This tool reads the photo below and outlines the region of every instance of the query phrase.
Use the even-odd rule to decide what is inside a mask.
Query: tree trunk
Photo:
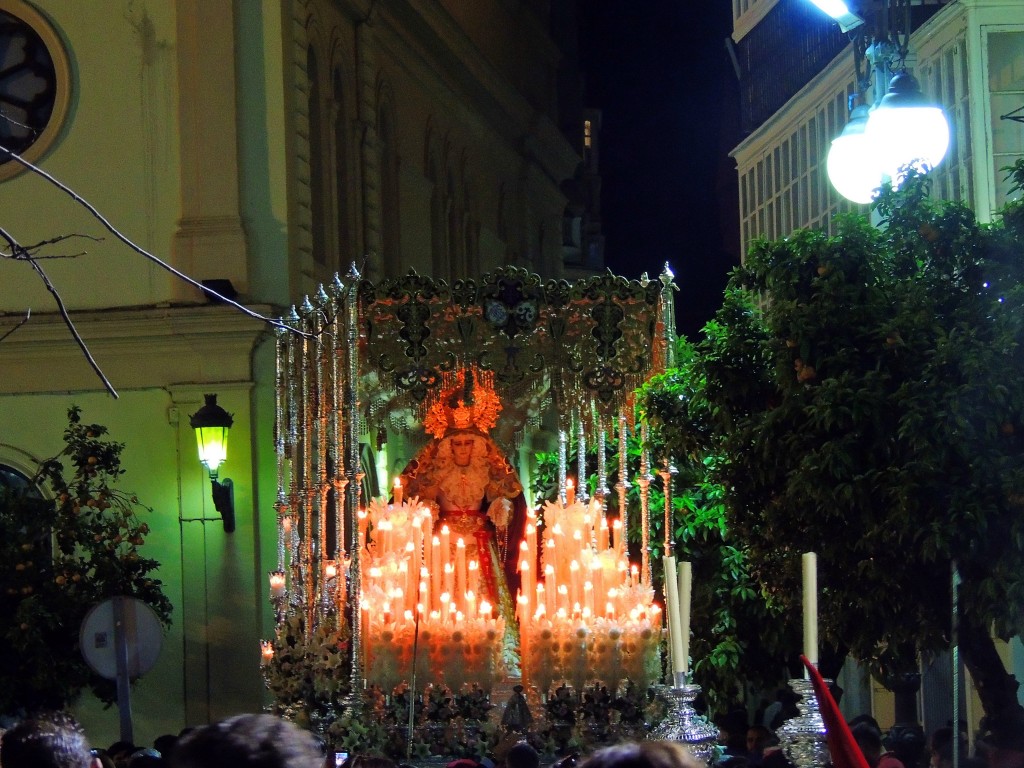
[[[988,731],[995,746],[1005,749],[1024,752],[1024,709],[1017,700],[1017,691],[1019,684],[1015,677],[1007,672],[996,650],[994,642],[987,629],[964,617],[959,625],[959,641],[963,661],[975,684],[985,714],[984,729]]]

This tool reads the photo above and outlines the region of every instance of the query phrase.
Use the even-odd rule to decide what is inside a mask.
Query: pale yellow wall
[[[261,705],[262,685],[259,679],[257,641],[260,634],[253,615],[259,596],[253,568],[254,532],[248,385],[218,385],[218,402],[235,415],[228,458],[220,475],[234,478],[239,528],[226,535],[220,522],[179,523],[179,518],[214,516],[207,478],[196,458],[194,435],[186,420],[201,404],[204,387],[154,388],[122,391],[118,401],[100,393],[0,396],[0,436],[38,459],[54,455],[63,447],[62,434],[67,409],[73,404],[81,406],[83,420],[108,425],[111,439],[125,443],[122,459],[125,474],[117,485],[138,495],[140,501],[154,510],[142,516],[152,529],[142,552],[162,563],[156,575],[174,606],[171,628],[167,631],[156,667],[132,689],[132,703],[137,742],[150,743],[155,736],[236,711],[256,711]],[[118,715],[86,696],[75,709],[94,743],[106,745],[118,736]],[[207,661],[217,696],[207,707]]]
[[[39,161],[46,170],[76,190],[141,246],[166,257],[178,212],[178,195],[174,47],[174,5],[163,1],[70,3],[53,0],[36,4],[68,46],[73,78],[71,110],[59,140]],[[169,278],[119,243],[66,195],[29,173],[0,183],[0,207],[6,229],[26,246],[59,235],[80,234],[106,238],[101,242],[75,240],[49,249],[51,253],[88,253],[77,258],[47,261],[44,266],[66,302],[73,307],[129,306],[163,301],[169,297]],[[25,264],[0,263],[0,310],[18,312],[30,307],[35,311],[52,311],[53,303],[40,281]],[[103,275],[117,275],[116,284],[102,279]]]

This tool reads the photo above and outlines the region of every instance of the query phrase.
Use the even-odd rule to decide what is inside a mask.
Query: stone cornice
[[[159,387],[191,382],[251,381],[251,354],[262,336],[271,334],[270,327],[229,307],[202,305],[76,312],[71,317],[100,368],[117,390]],[[0,394],[41,393],[102,390],[102,386],[58,314],[34,314],[30,321],[0,343]],[[21,320],[16,315],[0,316],[0,334]],[[251,307],[264,315],[274,311],[270,306]]]

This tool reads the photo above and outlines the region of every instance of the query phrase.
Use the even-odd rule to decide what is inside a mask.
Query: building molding
[[[250,381],[252,377],[251,355],[256,345],[271,334],[270,326],[226,306],[183,306],[179,307],[73,312],[72,320],[102,370],[117,390],[162,387],[172,383],[218,381]],[[4,374],[0,379],[0,394],[57,393],[102,390],[104,386],[89,365],[58,314],[33,314],[31,321],[3,341],[0,351]],[[260,305],[251,309],[266,315],[275,309]]]

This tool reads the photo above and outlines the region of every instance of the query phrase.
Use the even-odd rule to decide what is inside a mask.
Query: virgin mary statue
[[[515,626],[512,598],[518,586],[518,555],[525,524],[525,501],[521,482],[502,451],[488,435],[496,423],[502,406],[486,373],[474,375],[473,370],[460,370],[456,376],[456,383],[444,391],[424,417],[424,428],[434,438],[410,463],[403,474],[403,484],[410,496],[416,496],[433,510],[435,531],[447,524],[453,544],[461,537],[466,547],[466,556],[479,562],[481,590],[486,589],[485,597],[500,610],[510,628]]]

